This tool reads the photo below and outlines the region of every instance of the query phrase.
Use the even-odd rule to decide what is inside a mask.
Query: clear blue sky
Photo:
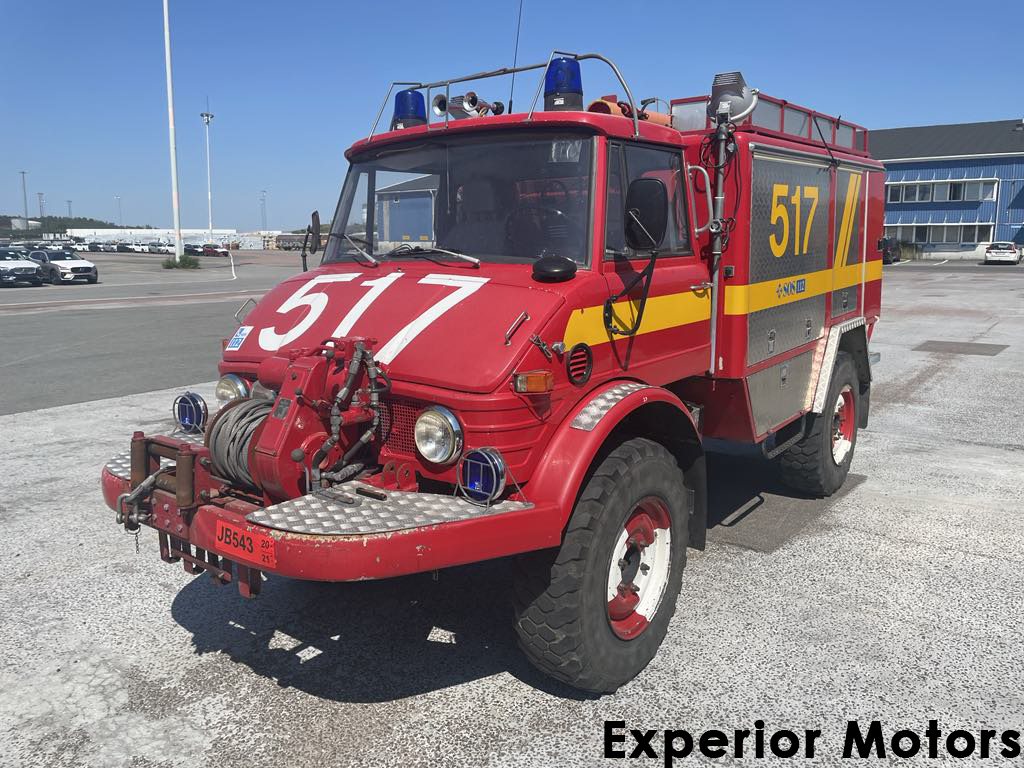
[[[475,0],[471,2],[272,2],[268,0],[171,0],[180,189],[184,227],[206,225],[205,172],[201,113],[208,97],[215,116],[212,128],[215,225],[251,230],[259,225],[259,192],[266,188],[269,227],[298,229],[315,206],[329,219],[345,168],[343,149],[366,132],[391,79],[433,79],[508,65],[512,57],[518,0]],[[741,68],[748,82],[767,93],[851,119],[870,128],[1014,118],[1024,116],[1022,0],[976,0],[969,4],[926,1],[750,2],[705,3],[682,0],[631,2],[524,0],[520,64],[544,59],[551,48],[601,52],[616,61],[637,96],[678,97],[706,92],[714,72]],[[36,191],[45,192],[47,213],[66,213],[66,199],[73,199],[74,214],[116,220],[115,194],[122,197],[125,222],[168,226],[171,220],[161,0],[7,0],[3,3],[4,37],[0,50],[5,93],[0,111],[0,214],[22,211],[19,169],[29,170],[29,213],[38,213]],[[583,69],[586,98],[616,90],[593,63]],[[535,77],[519,77],[515,96],[522,107],[533,94]],[[508,99],[508,83],[479,87],[484,98]]]

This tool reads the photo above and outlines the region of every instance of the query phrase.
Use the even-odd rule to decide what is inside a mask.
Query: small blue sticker
[[[240,326],[228,342],[226,346],[226,351],[231,351],[238,350],[254,326]]]

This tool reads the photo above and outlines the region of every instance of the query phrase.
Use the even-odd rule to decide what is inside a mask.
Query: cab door
[[[666,384],[706,370],[710,347],[710,287],[708,267],[695,251],[693,231],[690,223],[685,166],[681,150],[631,142],[609,142],[607,152],[606,197],[603,269],[611,296],[632,286],[627,295],[613,305],[612,327],[618,331],[608,333],[614,368],[652,383]],[[646,280],[638,278],[649,264],[650,252],[632,250],[625,243],[625,201],[630,182],[641,178],[654,178],[664,182],[668,195],[669,213],[666,234],[655,260],[639,325],[631,336],[621,332],[632,329],[640,312]]]

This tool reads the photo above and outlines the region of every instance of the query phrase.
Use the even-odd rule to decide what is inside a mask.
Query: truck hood
[[[289,279],[272,289],[249,313],[225,347],[223,369],[230,369],[232,363],[254,363],[283,350],[313,346],[331,337],[361,337],[374,340],[373,349],[377,362],[385,364],[392,379],[469,392],[492,392],[510,373],[536,333],[564,301],[561,295],[529,280],[529,271],[520,264],[515,271],[507,265],[484,265],[479,269],[453,267],[432,262],[387,262],[374,269],[348,263],[328,265]]]

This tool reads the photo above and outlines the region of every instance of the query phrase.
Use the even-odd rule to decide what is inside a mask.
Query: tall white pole
[[[205,125],[206,153],[208,205],[208,242],[212,242],[212,197],[211,174],[210,145],[210,138],[209,129],[210,123],[214,115],[208,111],[200,113]]]
[[[171,172],[173,223],[175,231],[175,261],[179,263],[183,252],[180,222],[175,133],[170,37],[168,0],[163,0],[163,12],[165,55],[167,102],[168,106],[169,145]]]

